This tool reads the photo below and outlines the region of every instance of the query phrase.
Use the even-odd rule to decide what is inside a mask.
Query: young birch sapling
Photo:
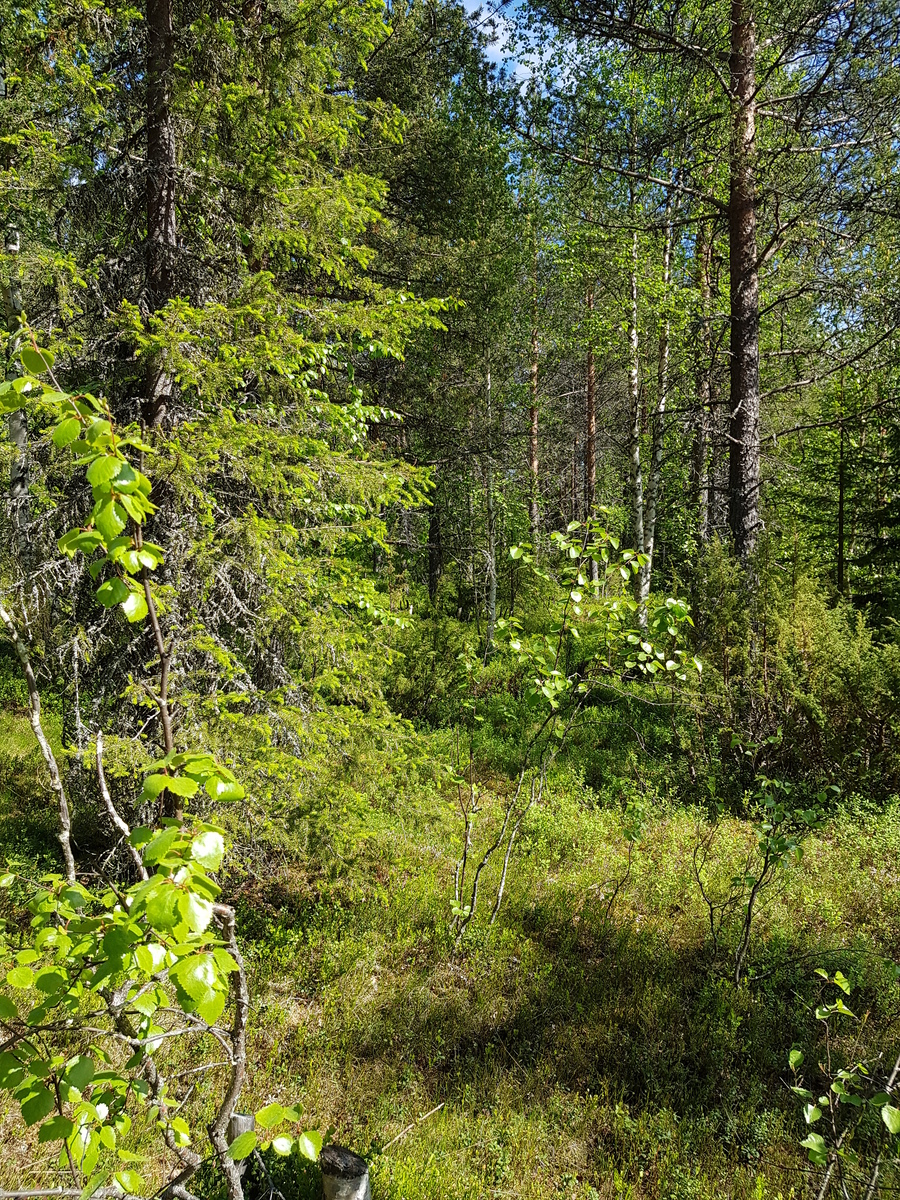
[[[517,753],[519,762],[514,782],[505,799],[499,828],[480,855],[473,853],[474,818],[478,808],[471,749],[473,726],[484,718],[478,711],[479,658],[472,649],[461,655],[465,671],[470,753],[468,780],[458,773],[456,782],[463,825],[463,851],[455,872],[452,928],[459,940],[475,916],[484,872],[498,853],[502,864],[490,921],[495,921],[505,889],[512,849],[526,815],[545,793],[548,771],[589,704],[602,694],[620,694],[636,680],[653,686],[661,677],[686,682],[689,673],[700,673],[701,663],[679,644],[691,619],[687,602],[674,597],[650,598],[641,607],[626,590],[645,560],[643,555],[619,548],[619,540],[595,519],[586,523],[572,522],[565,531],[551,534],[552,556],[539,564],[528,545],[511,547],[510,557],[526,566],[550,589],[549,618],[541,630],[527,633],[517,618],[497,619],[495,635],[498,650],[506,654],[524,680],[525,722],[518,711],[510,710],[511,723],[520,722],[523,731]],[[629,863],[634,838],[629,838]]]
[[[36,1128],[38,1145],[47,1147],[62,1174],[81,1196],[141,1194],[151,1187],[144,1164],[164,1163],[163,1196],[190,1200],[189,1182],[203,1161],[196,1134],[174,1092],[181,1074],[167,1074],[165,1050],[171,1043],[190,1044],[195,1064],[189,1069],[202,1083],[214,1113],[207,1127],[211,1153],[224,1178],[227,1200],[243,1200],[241,1161],[260,1147],[315,1158],[322,1144],[318,1133],[295,1133],[300,1111],[271,1103],[255,1114],[255,1127],[229,1141],[229,1129],[247,1074],[248,977],[237,939],[234,909],[221,901],[216,877],[228,848],[223,829],[184,812],[185,802],[204,791],[212,802],[239,801],[245,793],[232,772],[204,751],[177,752],[167,684],[174,645],[164,640],[151,573],[163,562],[163,549],[142,539],[143,525],[153,509],[150,480],[128,455],[152,452],[135,433],[118,433],[108,403],[87,393],[65,393],[52,375],[53,355],[31,340],[21,351],[22,375],[0,385],[0,411],[10,413],[30,401],[50,424],[54,446],[72,453],[91,484],[93,504],[88,523],[63,535],[58,547],[66,556],[86,555],[100,605],[119,609],[130,623],[148,622],[159,654],[160,678],[155,694],[165,752],[145,777],[139,801],[160,814],[158,826],[131,830],[112,802],[103,771],[102,732],[97,734],[96,761],[101,799],[115,831],[129,845],[131,878],[112,878],[89,888],[79,881],[68,835],[68,808],[58,766],[40,722],[40,702],[26,643],[6,609],[0,615],[15,645],[28,682],[32,723],[58,799],[65,875],[51,873],[32,884],[9,873],[0,878],[0,887],[25,890],[32,918],[26,931],[5,923],[0,929],[0,960],[6,985],[0,992],[0,1088],[10,1093],[26,1126]],[[148,1131],[155,1129],[163,1145],[151,1148]]]

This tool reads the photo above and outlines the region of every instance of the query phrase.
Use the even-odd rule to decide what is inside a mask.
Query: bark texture
[[[651,425],[650,477],[644,516],[643,551],[647,559],[639,571],[640,589],[639,602],[643,609],[649,597],[656,540],[656,530],[662,479],[662,463],[669,384],[669,366],[671,326],[667,307],[671,268],[673,229],[670,208],[667,215],[663,248],[662,277],[665,311],[660,325],[657,376],[657,391],[656,404]]]
[[[638,233],[634,231],[632,245],[632,260],[629,281],[628,347],[629,351],[628,382],[630,410],[630,440],[629,453],[630,461],[632,517],[635,549],[641,552],[645,541],[644,518],[644,493],[640,438],[641,432],[640,377],[638,321]],[[638,570],[633,579],[635,599],[640,604],[642,597],[642,571]],[[646,611],[642,605],[637,613],[641,625],[646,623]]]
[[[176,141],[172,105],[175,47],[172,0],[147,0],[146,14],[148,38],[147,79],[147,173],[146,198],[147,220],[146,264],[147,300],[150,311],[161,309],[174,294],[174,270],[177,247],[176,204]],[[165,419],[171,397],[172,379],[159,362],[152,362],[148,368],[144,420],[149,427],[158,427]]]
[[[697,539],[701,545],[708,541],[710,528],[709,446],[713,397],[713,349],[711,319],[712,287],[711,280],[712,232],[710,222],[702,221],[698,226],[695,245],[695,268],[700,301],[700,323],[698,340],[697,405],[692,452],[691,474],[693,497],[697,522]]]
[[[756,75],[757,33],[750,0],[732,0],[730,75],[732,96],[732,120],[729,211],[730,314],[731,318],[731,375],[729,441],[729,524],[736,552],[745,563],[753,552],[759,529],[760,413],[759,336],[759,287],[757,246],[756,149]]]
[[[20,636],[10,613],[0,603],[0,619],[6,628],[20,662],[26,682],[29,698],[29,720],[49,773],[51,786],[57,801],[60,829],[58,836],[64,857],[66,879],[70,883],[76,882],[75,866],[71,845],[71,832],[70,811],[59,767],[50,743],[45,734],[42,723],[40,697],[27,646]]]
[[[529,387],[529,472],[530,476],[529,519],[532,541],[536,548],[540,522],[539,501],[539,411],[538,405],[539,383],[539,339],[537,293],[537,254],[535,250],[533,262],[532,283],[532,319],[530,341]]]
[[[30,554],[29,452],[27,419],[24,407],[11,412],[8,418],[8,435],[14,451],[10,472],[9,495],[9,514],[21,566],[27,571]],[[14,376],[19,373],[17,364],[22,332],[23,307],[20,284],[13,266],[8,284],[4,289],[4,312],[7,330],[10,336],[8,347],[9,362],[8,373]],[[15,264],[20,248],[19,233],[13,229],[6,237],[5,250]]]
[[[587,353],[586,372],[585,441],[585,514],[587,519],[592,515],[595,502],[596,476],[596,393],[595,360],[593,343],[589,340]],[[587,291],[586,302],[588,318],[594,313],[594,292],[592,287]],[[591,335],[589,328],[589,339]]]

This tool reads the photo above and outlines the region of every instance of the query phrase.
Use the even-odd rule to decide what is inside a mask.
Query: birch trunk
[[[644,612],[650,591],[655,544],[655,537],[662,473],[662,464],[668,389],[671,323],[668,313],[668,295],[670,280],[673,231],[670,209],[667,209],[663,254],[662,270],[664,314],[660,329],[657,381],[657,399],[652,421],[651,439],[651,472],[644,516],[643,552],[648,560],[639,571],[640,587],[639,603]]]
[[[491,455],[490,436],[492,414],[491,373],[488,367],[486,374],[486,389],[488,436],[488,446],[484,461],[484,473],[487,519],[486,584],[486,625],[485,662],[491,652],[496,621],[497,587],[496,540],[496,509],[494,493],[493,468]]]
[[[596,498],[596,394],[595,359],[593,344],[593,335],[589,319],[588,324],[588,343],[586,369],[585,455],[585,519],[590,520],[593,515]],[[599,564],[592,558],[590,562],[591,581],[596,592],[599,586]],[[587,291],[586,305],[589,318],[594,312],[594,289],[592,284]]]
[[[737,556],[746,562],[754,550],[759,528],[760,411],[759,346],[759,288],[756,225],[756,69],[757,35],[751,0],[732,0],[730,73],[732,96],[732,122],[729,212],[730,301],[731,315],[731,382],[729,444],[729,523]]]
[[[71,845],[71,829],[70,812],[61,773],[51,745],[43,729],[40,697],[27,646],[19,634],[13,619],[0,602],[0,620],[5,625],[22,668],[29,696],[29,718],[35,737],[49,773],[51,786],[57,801],[60,828],[58,836],[63,853],[67,882],[75,883],[75,866]]]
[[[630,451],[632,516],[635,548],[641,552],[645,542],[644,523],[644,496],[640,438],[641,424],[638,319],[638,235],[636,230],[632,238],[632,259],[629,279],[630,291],[628,323],[628,337],[629,357],[628,382],[631,424],[630,431]],[[646,624],[646,611],[642,603],[642,570],[635,574],[633,581],[635,599],[639,603],[638,618],[640,625]]]
[[[532,319],[530,343],[529,396],[529,483],[530,487],[529,504],[529,521],[533,546],[537,547],[540,518],[539,507],[539,418],[538,402],[539,382],[539,338],[537,300],[537,253],[535,252],[533,265],[532,288]]]
[[[695,263],[700,304],[699,367],[697,381],[697,411],[692,459],[692,473],[693,497],[697,521],[697,538],[701,545],[708,541],[710,528],[709,445],[712,405],[712,387],[713,353],[711,323],[711,277],[712,231],[709,222],[703,220],[698,227],[695,248]]]

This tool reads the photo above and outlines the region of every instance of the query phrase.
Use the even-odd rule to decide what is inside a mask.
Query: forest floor
[[[731,981],[736,925],[726,923],[714,950],[708,912],[695,877],[694,848],[711,829],[700,814],[682,807],[654,813],[628,861],[622,814],[563,772],[530,815],[513,857],[506,897],[493,928],[488,898],[459,947],[450,933],[452,877],[459,832],[451,798],[436,790],[363,843],[340,872],[312,872],[301,859],[242,874],[235,885],[242,934],[253,973],[254,1009],[247,1109],[275,1100],[303,1103],[306,1127],[321,1129],[370,1158],[373,1200],[472,1200],[489,1197],[657,1200],[799,1197],[808,1194],[809,1167],[798,1143],[805,1132],[786,1059],[793,1046],[814,1050],[818,1033],[814,1009],[823,987],[815,968],[842,969],[854,986],[853,1011],[867,1014],[864,1050],[871,1054],[900,1044],[900,992],[893,963],[900,960],[900,823],[898,809],[838,818],[810,840],[801,863],[783,872],[764,899],[753,929],[749,982]],[[52,862],[52,820],[22,719],[0,716],[0,857],[37,871]],[[750,825],[727,818],[716,827],[704,876],[710,899],[725,898],[754,841]],[[269,1164],[287,1200],[317,1198],[316,1170],[294,1159]],[[0,1185],[30,1184],[27,1140],[14,1138],[8,1113],[0,1131],[7,1153],[0,1164]],[[494,875],[485,879],[484,898],[497,886]],[[482,822],[492,821],[489,787]],[[884,1175],[885,1196],[900,1182]]]

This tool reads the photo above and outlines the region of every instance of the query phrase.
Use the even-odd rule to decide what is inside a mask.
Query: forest
[[[291,0],[0,0],[0,342],[0,1200],[48,1196],[180,1200],[884,1200],[900,1192],[900,12],[894,0]]]

